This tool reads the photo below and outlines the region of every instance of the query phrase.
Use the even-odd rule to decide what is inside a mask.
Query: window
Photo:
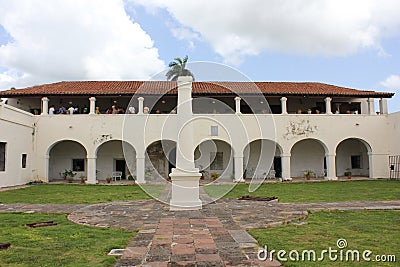
[[[223,152],[211,152],[210,155],[210,162],[211,162],[210,166],[210,170],[223,170]]]
[[[84,165],[85,160],[83,159],[74,159],[72,160],[73,166],[73,171],[80,172],[81,172],[85,171],[84,167],[85,163]]]
[[[360,155],[353,155],[355,156],[351,156],[351,168],[354,169],[361,169],[362,167],[362,159]]]
[[[0,142],[0,171],[5,171],[5,167],[6,151],[6,143],[4,142]]]
[[[218,126],[211,126],[211,136],[218,136]]]
[[[27,154],[22,154],[22,163],[21,161],[22,168],[26,168],[27,158]]]

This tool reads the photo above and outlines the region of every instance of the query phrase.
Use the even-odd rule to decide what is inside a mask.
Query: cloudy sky
[[[191,61],[208,61],[222,63],[236,68],[255,81],[314,81],[361,89],[396,92],[400,95],[400,4],[398,0],[218,0],[206,2],[195,0],[83,0],[0,0],[0,89],[18,88],[38,84],[69,80],[145,80],[164,69],[174,57],[188,55]],[[389,103],[390,111],[400,111],[400,96],[396,95]]]

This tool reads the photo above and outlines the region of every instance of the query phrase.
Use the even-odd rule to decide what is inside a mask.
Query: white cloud
[[[12,86],[22,86],[39,83],[63,80],[111,80],[146,79],[166,66],[159,58],[158,51],[154,46],[152,39],[138,24],[131,21],[124,9],[123,1],[108,1],[88,0],[84,1],[40,0],[33,1],[25,0],[12,1],[0,0],[0,23],[13,39],[6,44],[0,46],[0,66],[7,70],[0,75],[0,88],[6,89]]]
[[[185,27],[171,27],[171,31],[174,37],[180,40],[186,40],[188,43],[190,48],[194,48],[194,40],[200,40],[200,36],[198,33],[194,32],[189,28]]]
[[[395,90],[400,90],[400,75],[390,75],[390,76],[385,79],[387,80],[382,81],[380,84],[387,88]]]
[[[274,51],[307,55],[340,56],[351,54],[363,49],[375,49],[378,54],[385,54],[381,46],[381,39],[399,33],[400,23],[400,5],[398,0],[273,0],[217,0],[204,2],[196,0],[188,0],[183,2],[179,0],[129,0],[137,4],[141,4],[152,10],[157,7],[166,9],[179,23],[201,34],[201,38],[209,42],[217,53],[224,57],[227,63],[239,64],[245,56],[258,54],[264,51]]]

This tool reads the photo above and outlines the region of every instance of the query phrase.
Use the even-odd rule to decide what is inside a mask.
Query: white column
[[[193,136],[194,135],[193,124],[187,122],[192,119],[192,98],[191,94],[192,90],[192,77],[188,76],[179,76],[178,79],[178,96],[177,105],[178,123],[179,135],[177,145],[176,164],[176,168],[185,171],[198,171],[194,165],[194,157],[193,150],[194,145]]]
[[[369,109],[368,102],[366,99],[362,99],[361,102],[361,114],[369,114],[369,110],[367,109]]]
[[[202,208],[202,203],[199,197],[199,180],[201,176],[198,169],[194,165],[194,142],[193,138],[194,134],[193,124],[188,123],[192,118],[192,77],[188,76],[180,76],[178,79],[177,123],[177,134],[179,134],[177,139],[176,168],[173,168],[170,175],[172,182],[172,191],[170,203],[170,210],[196,210]]]
[[[336,155],[334,154],[326,154],[325,157],[326,157],[327,175],[325,178],[325,179],[330,180],[336,180],[338,179],[336,175]]]
[[[145,178],[145,157],[143,156],[138,156],[137,154],[136,159],[136,183],[140,184],[144,184],[146,183]]]
[[[292,180],[291,175],[290,165],[291,155],[289,154],[282,154],[281,156],[282,174],[282,179],[285,180]]]
[[[136,114],[143,114],[143,107],[144,99],[143,97],[139,97],[138,100],[138,113]]]
[[[281,114],[287,114],[287,98],[285,97],[283,97],[280,99],[281,103]]]
[[[49,155],[45,155],[44,160],[44,178],[46,182],[49,182],[49,163],[50,157]]]
[[[243,176],[243,161],[244,157],[242,156],[234,156],[234,176],[235,182],[244,182],[245,180]]]
[[[325,99],[325,103],[326,109],[325,107],[326,111],[326,114],[332,114],[331,107],[331,100],[333,100],[329,97],[326,97]]]
[[[382,98],[379,100],[380,110],[380,114],[388,114],[387,98],[386,100],[386,98]]]
[[[368,105],[369,113],[370,115],[374,115],[375,114],[374,99],[372,98],[368,98]]]
[[[95,97],[91,97],[89,98],[90,104],[90,110],[89,114],[95,114],[95,113],[96,98]]]
[[[95,156],[87,156],[87,183],[90,184],[95,184],[97,183],[96,170],[96,163],[97,157]]]
[[[49,99],[46,97],[44,97],[40,100],[42,100],[42,113],[40,114],[44,115],[48,115],[48,107]]]
[[[240,105],[241,98],[237,96],[237,97],[234,98],[235,102],[235,110],[236,108],[235,114],[241,114]]]

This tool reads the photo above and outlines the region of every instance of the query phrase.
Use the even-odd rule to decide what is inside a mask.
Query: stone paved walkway
[[[244,201],[233,199],[221,199],[196,211],[169,211],[169,206],[155,200],[144,200],[104,203],[89,205],[25,204],[0,204],[0,212],[31,212],[54,213],[69,213],[68,217],[71,221],[82,224],[99,227],[115,227],[137,232],[136,236],[129,244],[116,266],[261,266],[280,266],[279,262],[260,262],[256,259],[258,248],[257,242],[244,229],[271,227],[304,219],[308,214],[308,210],[336,209],[343,210],[378,209],[400,209],[400,200],[392,201],[365,201],[322,203],[270,203],[255,201]],[[201,197],[204,201],[208,196],[202,194]],[[168,200],[168,192],[163,195]]]

